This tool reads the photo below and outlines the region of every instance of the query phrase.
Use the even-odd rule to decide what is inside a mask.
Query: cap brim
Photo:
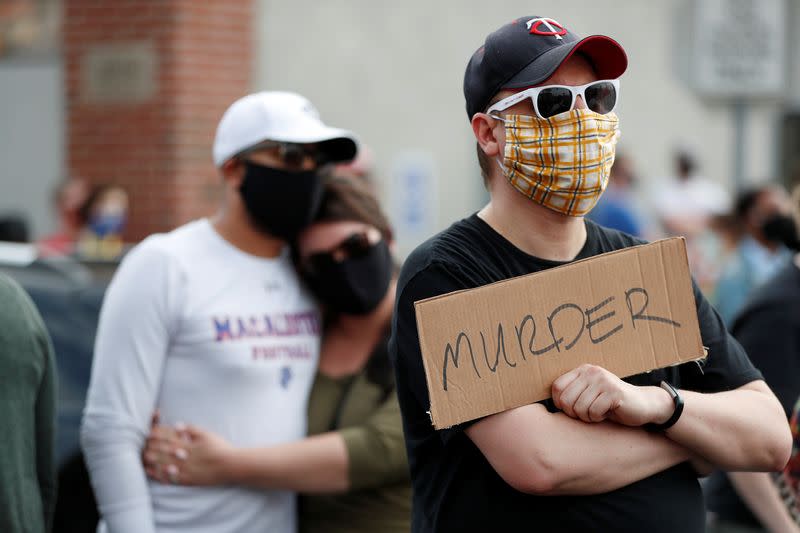
[[[355,158],[358,151],[358,141],[356,136],[350,131],[327,126],[317,121],[309,120],[307,121],[297,121],[292,129],[287,129],[278,134],[270,135],[269,140],[306,144],[318,144],[320,149],[325,153],[327,161],[336,163],[349,161]]]
[[[321,151],[326,154],[326,160],[335,163],[346,163],[355,159],[358,151],[358,141],[353,137],[348,137],[344,136],[318,142],[318,146]]]
[[[599,35],[587,37],[567,46],[559,46],[542,54],[501,86],[505,89],[530,87],[540,84],[549,78],[562,64],[576,53],[580,52],[588,57],[600,79],[614,79],[619,77],[626,71],[628,62],[626,53],[620,44],[610,37]]]

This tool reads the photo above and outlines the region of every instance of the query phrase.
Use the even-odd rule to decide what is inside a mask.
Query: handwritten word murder
[[[222,342],[247,338],[282,337],[304,335],[318,335],[321,329],[319,314],[313,311],[285,314],[229,317],[231,316],[216,317],[212,318],[216,342]]]
[[[512,356],[517,352],[525,362],[529,356],[537,357],[552,352],[565,352],[574,348],[582,338],[597,346],[620,332],[626,327],[636,329],[639,322],[655,322],[671,328],[680,328],[681,324],[667,317],[656,316],[647,312],[649,294],[643,287],[634,287],[624,291],[624,308],[618,315],[619,305],[615,296],[611,296],[591,307],[582,307],[574,303],[565,303],[556,307],[547,316],[535,317],[529,314],[523,317],[510,328],[505,328],[501,322],[497,324],[495,346],[487,346],[487,340],[483,331],[479,331],[479,339],[460,331],[453,343],[446,344],[442,369],[442,384],[444,391],[448,391],[448,370],[452,364],[457,370],[463,351],[467,351],[475,375],[481,379],[481,369],[494,373],[502,363],[511,368],[516,368],[519,361]],[[476,358],[476,351],[483,354],[483,362]]]

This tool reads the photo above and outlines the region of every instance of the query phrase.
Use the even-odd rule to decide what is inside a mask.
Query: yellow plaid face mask
[[[584,216],[595,206],[606,187],[615,155],[615,147],[619,137],[618,118],[614,113],[600,114],[587,109],[574,109],[546,119],[525,115],[508,115],[504,117],[495,117],[504,122],[506,133],[504,159],[500,166],[512,186],[531,200],[560,213],[571,216]]]

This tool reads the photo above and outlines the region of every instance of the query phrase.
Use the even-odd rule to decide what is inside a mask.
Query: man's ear
[[[472,117],[471,124],[474,135],[480,147],[488,157],[494,158],[501,154],[501,141],[500,137],[504,131],[502,128],[498,128],[498,124],[503,125],[498,119],[484,113],[477,113]]]
[[[226,185],[229,185],[237,189],[241,186],[245,171],[244,165],[238,158],[234,157],[224,162],[220,169],[222,175]]]

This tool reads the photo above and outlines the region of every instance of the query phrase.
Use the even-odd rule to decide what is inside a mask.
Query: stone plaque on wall
[[[694,29],[693,55],[694,61],[694,84],[699,91],[710,96],[762,97],[779,95],[784,90],[786,66],[786,44],[787,10],[786,0],[695,0],[693,17]]]
[[[151,99],[157,91],[157,55],[154,44],[150,41],[136,41],[132,42],[92,45],[84,54],[82,61],[82,100],[88,103],[139,103]]]

